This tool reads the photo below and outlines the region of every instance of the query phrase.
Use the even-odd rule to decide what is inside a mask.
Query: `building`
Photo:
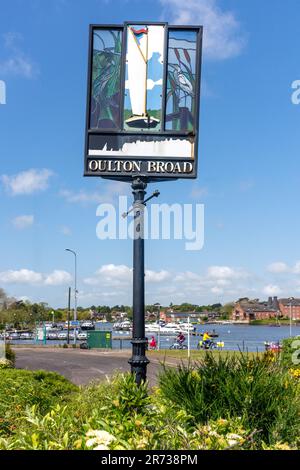
[[[282,298],[280,299],[279,300],[279,305],[280,311],[282,316],[286,318],[290,318],[290,314],[293,320],[300,320],[300,298]]]
[[[231,320],[239,322],[249,323],[254,320],[262,320],[275,319],[281,316],[280,306],[277,297],[269,297],[268,301],[264,302],[260,302],[259,299],[249,300],[251,299],[245,298],[239,299],[235,304],[233,308],[231,316]]]
[[[145,316],[145,320],[148,321],[154,321],[158,320],[158,312],[154,312],[146,311]]]
[[[165,322],[167,323],[180,322],[178,321],[187,322],[188,320],[188,316],[192,321],[196,321],[199,317],[199,313],[197,312],[185,312],[175,311],[171,309],[166,309],[168,310],[161,311],[160,314],[160,319]]]

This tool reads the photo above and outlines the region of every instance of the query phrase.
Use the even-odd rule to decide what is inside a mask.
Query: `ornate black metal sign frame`
[[[84,176],[99,176],[115,180],[130,181],[139,176],[150,182],[182,178],[197,178],[200,84],[202,47],[202,26],[171,26],[166,23],[126,22],[122,25],[90,25],[87,98]]]

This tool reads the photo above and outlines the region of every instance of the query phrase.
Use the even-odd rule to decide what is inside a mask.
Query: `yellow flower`
[[[289,372],[292,377],[298,379],[300,378],[300,369],[291,369],[293,368],[289,369]]]
[[[195,379],[196,380],[201,380],[201,376],[199,375],[198,371],[194,370],[192,370],[191,375],[191,377]]]

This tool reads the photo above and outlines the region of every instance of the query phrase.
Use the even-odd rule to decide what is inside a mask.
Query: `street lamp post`
[[[65,251],[71,252],[74,256],[75,262],[75,266],[74,285],[74,320],[76,323],[77,319],[77,254],[75,251],[68,248]],[[77,329],[76,330],[76,325],[75,323],[74,336],[74,344],[76,344],[76,335]]]
[[[290,332],[289,334],[291,338],[292,334],[292,303],[294,299],[294,297],[290,297],[288,300],[290,301],[290,305],[289,303],[290,309],[290,313],[289,317],[290,315],[289,321],[290,319]]]

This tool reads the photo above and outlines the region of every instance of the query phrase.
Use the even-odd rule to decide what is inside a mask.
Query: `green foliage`
[[[0,434],[8,434],[14,431],[22,418],[27,407],[35,405],[41,413],[47,412],[53,405],[58,402],[62,403],[69,399],[69,396],[78,388],[58,374],[51,372],[37,371],[33,372],[29,371],[12,369],[5,370],[0,370]]]
[[[5,418],[0,420],[0,449],[39,450],[95,449],[99,450],[112,449],[154,450],[201,449],[205,450],[244,449],[287,449],[299,447],[299,429],[295,429],[298,421],[292,422],[283,421],[282,425],[291,426],[287,437],[277,425],[275,436],[273,425],[268,429],[274,440],[264,439],[262,429],[263,417],[256,416],[255,420],[251,427],[247,424],[241,397],[236,397],[240,415],[236,414],[232,402],[228,406],[227,388],[218,393],[217,387],[221,385],[214,373],[219,372],[223,381],[225,376],[224,366],[219,365],[217,371],[214,362],[207,359],[195,369],[182,368],[171,376],[167,369],[161,379],[169,386],[170,398],[167,394],[165,388],[152,388],[150,395],[146,384],[137,387],[131,374],[118,375],[104,383],[94,383],[88,386],[77,388],[55,374],[49,374],[44,372],[14,371],[16,375],[0,370],[1,383],[0,392],[0,416]],[[204,397],[193,406],[197,396],[201,390],[201,383],[209,382],[216,387],[210,392],[205,389],[210,395],[209,400]],[[248,387],[253,383],[250,373],[259,380],[256,361],[248,361]],[[274,363],[269,359],[260,361],[267,369],[260,369],[261,373],[273,373]],[[209,411],[207,419],[199,419],[203,410],[199,406]],[[239,376],[240,363],[231,363]],[[266,394],[271,392],[265,378]],[[46,382],[46,387],[41,391],[38,386]],[[218,417],[211,417],[219,407]],[[267,396],[261,405],[267,407]],[[257,404],[254,399],[253,406],[258,413]],[[6,401],[6,409],[2,402],[2,395]],[[59,394],[53,394],[56,389],[60,389]],[[290,389],[287,382],[284,389]],[[272,393],[278,393],[276,386]],[[213,395],[217,403],[213,405]],[[288,438],[294,433],[293,440]],[[295,402],[291,401],[291,406],[295,406]],[[258,412],[263,413],[262,406]],[[37,388],[31,385],[38,383]]]
[[[6,343],[5,348],[5,356],[7,360],[11,362],[13,368],[15,365],[15,354],[11,347],[9,343]]]
[[[151,449],[155,450],[166,449],[198,449],[249,448],[252,441],[248,439],[250,432],[243,429],[239,419],[229,421],[223,420],[212,422],[207,427],[199,427],[191,424],[191,418],[185,410],[179,409],[162,395],[158,389],[154,390],[152,394],[148,396],[146,383],[138,389],[131,375],[127,374],[118,376],[106,383],[96,384],[81,388],[65,405],[55,404],[46,412],[36,405],[26,407],[23,411],[22,420],[14,421],[18,426],[6,432],[0,440],[0,449],[63,450],[64,449]]]
[[[3,359],[0,359],[0,370],[6,369],[10,369],[13,368],[13,365],[11,361],[5,358],[1,358]]]
[[[256,440],[271,444],[279,440],[293,443],[295,436],[299,436],[300,422],[300,411],[299,392],[288,372],[282,369],[278,361],[260,356],[250,358],[241,354],[240,356],[216,357],[208,353],[204,360],[198,363],[194,368],[182,365],[177,369],[165,369],[160,378],[160,386],[164,396],[191,415],[193,423],[205,424],[209,420],[215,420],[221,418],[231,418],[241,417],[245,428],[257,430]]]
[[[282,365],[287,368],[298,368],[300,363],[300,338],[298,337],[291,337],[293,338],[288,338],[283,340],[282,345],[282,349],[281,354],[280,356]]]

